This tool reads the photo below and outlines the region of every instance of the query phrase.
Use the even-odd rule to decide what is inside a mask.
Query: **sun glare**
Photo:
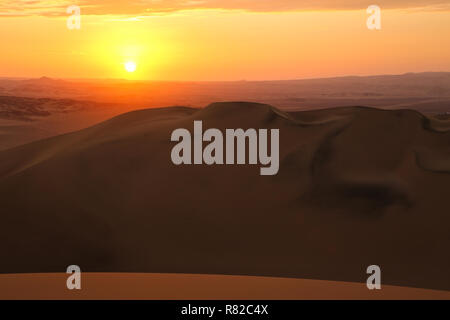
[[[125,63],[125,68],[127,72],[131,72],[130,73],[135,71],[137,67],[136,63],[132,61],[129,61]]]

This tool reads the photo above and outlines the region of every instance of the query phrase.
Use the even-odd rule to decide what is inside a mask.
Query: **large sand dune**
[[[68,265],[77,264],[86,272],[145,272],[233,274],[277,276],[365,282],[367,265],[381,265],[383,284],[450,290],[450,229],[449,225],[450,171],[450,121],[429,119],[416,111],[404,110],[387,111],[357,107],[285,113],[267,105],[247,103],[215,103],[203,109],[179,107],[133,111],[81,131],[39,141],[0,152],[0,201],[1,205],[0,246],[2,257],[0,272],[63,272]],[[178,127],[192,129],[194,120],[203,120],[204,128],[280,128],[280,170],[277,176],[259,176],[259,166],[174,166],[171,161],[171,132]]]

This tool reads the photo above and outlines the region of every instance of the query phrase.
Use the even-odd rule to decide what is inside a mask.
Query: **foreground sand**
[[[49,273],[47,274],[8,274],[0,275],[0,299],[149,299],[160,300],[185,299],[220,300],[224,299],[239,300],[244,299],[269,300],[340,299],[450,299],[450,291],[429,290],[385,285],[378,291],[371,291],[367,289],[365,284],[357,283],[315,280],[241,276],[205,275],[179,274],[105,273],[82,273],[82,290],[66,290],[66,280],[68,275],[63,273]]]

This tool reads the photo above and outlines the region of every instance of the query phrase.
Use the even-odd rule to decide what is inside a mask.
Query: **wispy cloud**
[[[66,9],[69,5],[73,4],[73,1],[67,0],[2,0],[0,3],[0,16],[25,16],[36,15],[53,16],[57,16],[65,13]]]
[[[344,10],[363,9],[372,4],[376,4],[385,9],[406,8],[422,8],[430,10],[450,10],[450,0],[377,0],[371,1],[361,0],[240,0],[0,0],[0,16],[28,16],[32,15],[49,16],[58,16],[66,14],[65,9],[70,5],[80,5],[83,14],[92,15],[139,15],[139,16],[193,9],[218,9],[241,10],[260,12],[287,11],[314,10]]]

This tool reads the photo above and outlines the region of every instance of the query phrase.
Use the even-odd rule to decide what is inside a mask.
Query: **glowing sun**
[[[135,71],[137,67],[136,63],[132,61],[128,61],[127,63],[126,61],[124,65],[127,72],[131,72],[130,73]]]

